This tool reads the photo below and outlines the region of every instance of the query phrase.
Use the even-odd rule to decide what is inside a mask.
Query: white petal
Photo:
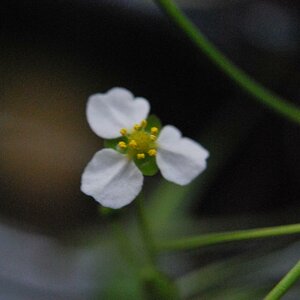
[[[143,175],[131,160],[130,160],[125,156],[111,149],[104,149],[97,152],[84,170],[81,181],[81,191],[88,195],[92,196],[97,201],[105,207],[115,208],[120,208],[128,204],[134,200],[141,190],[143,182]]]
[[[185,185],[191,182],[198,175],[206,169],[206,160],[209,155],[208,151],[196,142],[188,138],[182,137],[181,132],[173,126],[168,125],[163,128],[157,140],[158,145],[157,160],[157,164],[164,178],[180,185]]]
[[[120,136],[120,129],[125,128],[132,128],[134,124],[138,123],[147,118],[150,108],[149,102],[143,98],[134,98],[132,93],[124,88],[115,87],[104,94],[95,94],[89,97],[87,105],[87,119],[90,126],[97,135],[103,138],[110,139],[115,138]]]

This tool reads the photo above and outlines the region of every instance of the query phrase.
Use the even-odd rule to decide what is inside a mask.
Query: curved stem
[[[179,250],[186,250],[228,242],[246,240],[262,238],[284,235],[300,233],[300,224],[294,224],[290,225],[287,225],[255,229],[235,231],[222,233],[215,233],[198,236],[187,238],[177,239],[179,240],[167,241],[158,243],[157,248],[162,251]]]
[[[264,299],[265,300],[276,300],[281,299],[281,298],[295,283],[300,277],[300,259],[295,266],[284,276],[281,280],[271,291]]]
[[[155,266],[156,260],[156,249],[152,234],[151,232],[145,211],[144,207],[143,198],[143,194],[141,193],[136,200],[137,204],[137,213],[139,225],[139,227],[141,234],[148,256],[149,264]]]
[[[205,53],[221,70],[247,92],[260,102],[276,112],[290,120],[300,124],[300,108],[272,92],[256,81],[239,68],[211,43],[204,35],[183,13],[173,2],[172,0],[155,0],[161,8],[170,18],[175,24],[180,27],[199,49]]]

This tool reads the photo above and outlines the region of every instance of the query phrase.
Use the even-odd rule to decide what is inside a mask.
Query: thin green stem
[[[247,230],[234,231],[230,232],[218,233],[207,234],[199,236],[192,237],[175,240],[161,242],[157,244],[157,248],[161,251],[182,250],[186,250],[191,249],[223,243],[235,241],[238,241],[254,239],[271,237],[291,234],[295,234],[300,233],[300,224],[293,224],[291,225],[287,225],[255,229]]]
[[[137,260],[137,254],[134,250],[131,243],[130,242],[127,234],[122,225],[121,223],[120,225],[120,220],[117,220],[112,223],[113,228],[119,248],[119,250],[125,260],[127,261],[128,265],[130,265],[136,268],[140,268],[140,261]]]
[[[264,299],[265,300],[276,300],[281,299],[281,298],[296,282],[300,277],[300,259],[295,266],[284,276],[281,280],[271,291]]]
[[[211,43],[205,36],[183,13],[173,2],[172,0],[155,0],[161,8],[177,26],[179,26],[201,51],[207,55],[211,60],[214,63],[228,76],[242,88],[250,94],[261,103],[290,120],[300,124],[300,108],[272,92],[256,81],[238,67]]]
[[[149,265],[150,264],[155,267],[156,261],[156,249],[152,234],[151,232],[144,207],[143,194],[141,193],[136,200],[137,206],[137,212],[139,228],[145,247],[146,252],[147,251]]]

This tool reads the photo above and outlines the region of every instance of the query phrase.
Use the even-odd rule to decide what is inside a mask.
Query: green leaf
[[[122,137],[118,137],[120,138],[105,140],[104,143],[104,147],[107,148],[111,148],[115,150],[117,150],[117,146],[119,142],[124,140],[124,138]]]
[[[150,115],[147,119],[147,125],[145,129],[146,131],[150,132],[151,128],[152,127],[156,127],[160,130],[162,126],[160,119],[155,115]]]
[[[121,209],[114,209],[107,207],[106,207],[99,205],[98,209],[99,213],[102,218],[112,218],[119,217],[120,215],[120,213]]]
[[[134,159],[134,161],[136,165],[143,174],[143,175],[147,176],[151,176],[155,175],[158,171],[158,166],[157,166],[155,157],[146,156],[145,159]]]

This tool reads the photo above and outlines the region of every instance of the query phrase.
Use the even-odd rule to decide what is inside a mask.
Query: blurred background
[[[1,1],[0,48],[0,257],[0,300],[41,299],[140,299],[140,287],[136,277],[120,254],[110,222],[99,214],[99,207],[95,201],[80,192],[80,178],[83,169],[94,153],[102,147],[102,141],[90,130],[86,121],[85,107],[88,96],[97,92],[104,92],[114,86],[126,87],[137,96],[142,96],[150,100],[152,111],[166,124],[173,124],[182,130],[183,134],[199,141],[211,153],[207,171],[188,187],[182,188],[162,181],[160,177],[147,178],[145,183],[148,211],[156,237],[162,239],[218,231],[233,230],[300,222],[300,170],[300,128],[263,107],[222,74],[159,10],[152,1],[136,0],[103,1],[36,0],[24,1]],[[186,0],[177,2],[211,41],[239,66],[267,87],[299,105],[300,87],[299,59],[300,39],[299,3],[292,1],[259,0],[227,1],[218,0],[201,1]],[[176,254],[163,254],[160,259],[161,268],[177,283],[183,299],[259,299],[299,260],[300,246],[297,237],[284,237],[273,239],[238,243]],[[134,203],[124,210],[122,222],[133,242],[140,247],[135,227]],[[300,289],[298,284],[284,299],[299,299]]]

